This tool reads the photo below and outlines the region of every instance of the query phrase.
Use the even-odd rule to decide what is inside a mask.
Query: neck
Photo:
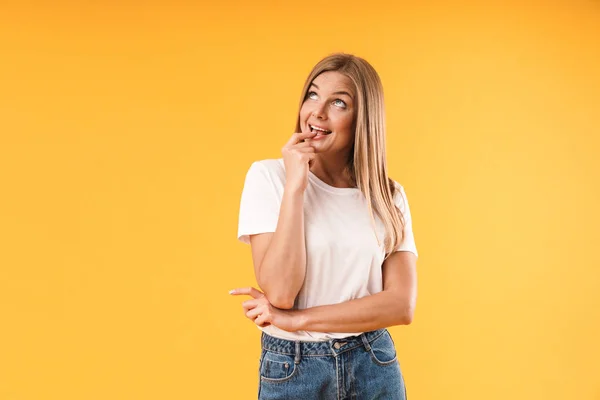
[[[325,157],[321,154],[317,154],[317,156],[314,160],[309,170],[321,180],[331,186],[341,188],[355,187],[352,183],[350,177],[347,176],[346,172],[348,156],[346,155],[341,155],[337,157],[333,157],[329,155]]]

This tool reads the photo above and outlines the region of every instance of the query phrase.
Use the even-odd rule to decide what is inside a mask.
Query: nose
[[[325,108],[326,104],[316,104],[314,110],[313,108],[312,114],[315,118],[323,120],[324,119],[326,119],[326,115]]]

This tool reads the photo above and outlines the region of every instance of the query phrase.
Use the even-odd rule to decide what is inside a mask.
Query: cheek
[[[309,107],[304,103],[301,108],[300,111],[300,117],[302,122],[306,120],[306,119],[310,113]]]
[[[348,115],[341,115],[337,118],[336,125],[338,129],[338,131],[342,131],[347,133],[350,134],[352,129],[352,117],[349,113]]]

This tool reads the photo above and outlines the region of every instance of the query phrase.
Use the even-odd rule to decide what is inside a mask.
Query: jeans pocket
[[[280,382],[284,382],[292,378],[296,374],[298,367],[294,362],[294,356],[265,351],[260,367],[260,375],[261,381],[266,381],[275,383]]]
[[[372,342],[370,344],[371,348],[370,353],[372,359],[376,364],[384,366],[394,364],[397,360],[397,355],[394,343],[387,329],[384,333]]]

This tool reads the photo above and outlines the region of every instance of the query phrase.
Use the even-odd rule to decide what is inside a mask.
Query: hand
[[[308,171],[315,157],[315,150],[309,142],[303,142],[304,139],[315,137],[317,133],[309,132],[301,132],[299,133],[294,133],[290,139],[282,149],[282,153],[286,172],[286,187],[294,191],[299,191],[304,192],[308,184]]]
[[[265,327],[271,324],[286,331],[293,332],[298,330],[298,324],[297,311],[293,310],[282,310],[271,305],[264,293],[252,287],[234,289],[229,293],[233,295],[251,295],[253,298],[242,303],[245,315],[249,319],[260,327]]]

